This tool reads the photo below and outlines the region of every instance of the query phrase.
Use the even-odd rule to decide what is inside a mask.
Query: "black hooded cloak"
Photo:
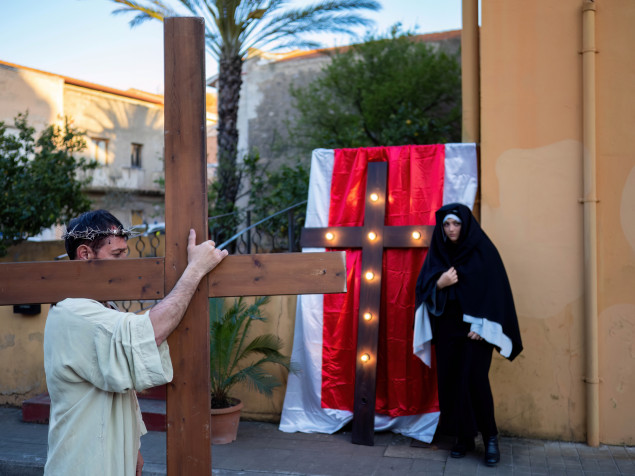
[[[504,266],[497,249],[481,228],[468,207],[457,203],[443,205],[436,213],[436,222],[429,250],[416,284],[416,310],[424,303],[431,314],[438,316],[442,314],[448,301],[458,301],[463,314],[463,321],[470,324],[477,333],[496,348],[505,357],[512,361],[522,350],[522,343],[511,289]],[[455,245],[445,235],[443,228],[443,220],[450,212],[461,219],[461,227],[459,239]],[[458,283],[440,290],[436,288],[436,283],[442,273],[446,271],[453,266],[458,274]],[[434,324],[432,330],[434,340]]]

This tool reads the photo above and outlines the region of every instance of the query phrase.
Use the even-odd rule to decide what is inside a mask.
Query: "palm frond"
[[[242,369],[237,375],[236,373],[237,382],[244,382],[251,388],[255,389],[260,393],[267,396],[271,396],[274,388],[281,386],[281,384],[277,378],[266,372],[259,366],[252,365]]]
[[[115,15],[123,14],[133,12],[139,12],[129,22],[130,26],[133,27],[152,19],[163,21],[166,16],[174,16],[174,12],[168,7],[158,0],[151,0],[147,2],[153,6],[145,6],[138,2],[127,0],[110,0],[124,7],[113,10],[112,14]]]
[[[298,9],[286,9],[288,0],[178,0],[182,7],[194,15],[203,17],[205,21],[207,45],[210,52],[218,57],[223,56],[230,57],[237,56],[244,58],[250,48],[265,48],[285,37],[289,39],[283,43],[285,47],[290,46],[315,47],[320,44],[306,40],[301,35],[326,32],[353,35],[356,28],[370,26],[373,22],[357,13],[363,11],[378,11],[381,7],[377,0],[332,0],[320,2]],[[113,14],[137,13],[129,23],[134,26],[151,19],[163,20],[166,16],[174,16],[178,15],[163,0],[148,0],[144,2],[129,0],[110,0],[124,7],[114,10]],[[273,49],[280,49],[279,45]]]
[[[241,359],[256,354],[261,354],[266,356],[271,355],[279,354],[279,352],[282,347],[282,342],[278,337],[272,334],[264,334],[256,337],[241,349]]]
[[[261,48],[276,42],[282,38],[288,38],[284,46],[297,46],[310,44],[314,47],[320,44],[316,42],[308,42],[301,36],[310,33],[321,33],[326,32],[353,35],[356,28],[370,26],[372,21],[351,11],[355,10],[368,10],[375,11],[380,8],[379,3],[373,0],[360,1],[356,0],[334,0],[299,9],[281,12],[264,22],[260,22],[247,31],[243,43],[243,50],[247,51],[250,48]],[[280,49],[280,44],[272,49]]]
[[[251,324],[255,321],[265,321],[261,307],[269,301],[270,297],[259,297],[249,306],[243,298],[236,299],[230,307],[224,309],[222,299],[210,299],[210,365],[211,395],[214,407],[222,407],[229,398],[229,392],[234,385],[243,382],[265,395],[271,395],[272,389],[281,385],[277,378],[265,371],[263,366],[270,364],[279,365],[288,370],[292,368],[289,358],[280,352],[283,344],[278,336],[271,334],[258,335],[252,338],[248,335]],[[257,355],[262,356],[246,364],[247,359]]]

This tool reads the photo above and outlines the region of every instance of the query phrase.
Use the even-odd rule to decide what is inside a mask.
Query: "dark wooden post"
[[[369,163],[367,178],[364,224],[362,231],[362,284],[360,291],[357,342],[356,374],[354,398],[354,415],[352,431],[352,442],[357,444],[374,445],[374,424],[376,393],[376,377],[379,329],[379,319],[381,299],[382,267],[384,240],[387,170],[387,162]],[[367,320],[363,317],[365,313],[370,313],[371,318]],[[368,233],[375,233],[370,238]],[[367,274],[372,272],[372,277]]]
[[[204,22],[202,18],[176,18],[166,18],[164,26],[165,44],[165,119],[166,215],[166,251],[165,266],[166,294],[173,288],[187,265],[187,229],[194,228],[199,242],[207,238],[207,203],[205,101]],[[211,475],[210,388],[208,279],[206,275],[192,299],[182,322],[168,339],[174,370],[174,379],[167,387],[167,471],[169,475],[187,474],[196,475]]]

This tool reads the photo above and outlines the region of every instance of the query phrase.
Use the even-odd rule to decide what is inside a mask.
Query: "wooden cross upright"
[[[354,402],[354,412],[352,434],[352,443],[372,446],[374,442],[374,424],[376,393],[376,377],[380,313],[383,251],[387,248],[415,248],[428,247],[434,226],[385,226],[385,210],[387,194],[387,162],[370,162],[368,166],[365,204],[364,227],[303,228],[300,244],[304,247],[349,248],[362,248],[362,276],[360,288]]]
[[[189,228],[195,229],[199,243],[207,236],[206,131],[205,112],[204,23],[202,18],[167,18],[164,25],[165,47],[165,113],[166,258],[23,263],[0,263],[0,305],[35,303],[54,303],[68,297],[80,297],[98,300],[148,300],[161,299],[170,292],[187,265],[187,239]],[[208,297],[270,295],[313,294],[346,292],[345,253],[292,253],[285,254],[229,256],[201,282],[181,323],[168,339],[174,370],[174,379],[167,387],[167,471],[169,475],[211,475],[209,324]]]

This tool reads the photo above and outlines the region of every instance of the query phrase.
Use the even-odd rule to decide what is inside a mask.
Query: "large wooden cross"
[[[376,393],[376,377],[380,313],[383,251],[387,248],[413,248],[428,247],[434,226],[385,226],[385,212],[387,193],[387,162],[370,162],[368,166],[365,205],[364,226],[358,227],[303,228],[300,244],[304,247],[348,248],[362,248],[362,276],[360,288],[354,402],[354,412],[352,434],[352,443],[370,445],[374,445],[374,424]]]
[[[0,305],[35,303],[54,303],[68,297],[83,297],[98,300],[151,300],[164,298],[174,286],[187,265],[187,238],[189,228],[195,228],[199,243],[207,234],[206,130],[205,113],[204,22],[199,18],[167,18],[164,25],[165,47],[165,84],[166,258],[24,263],[0,263]],[[168,339],[174,370],[174,379],[167,387],[167,471],[169,475],[211,475],[209,332],[208,297],[228,296],[312,294],[345,292],[345,257],[343,253],[293,253],[289,254],[229,256],[201,282],[180,325]]]

